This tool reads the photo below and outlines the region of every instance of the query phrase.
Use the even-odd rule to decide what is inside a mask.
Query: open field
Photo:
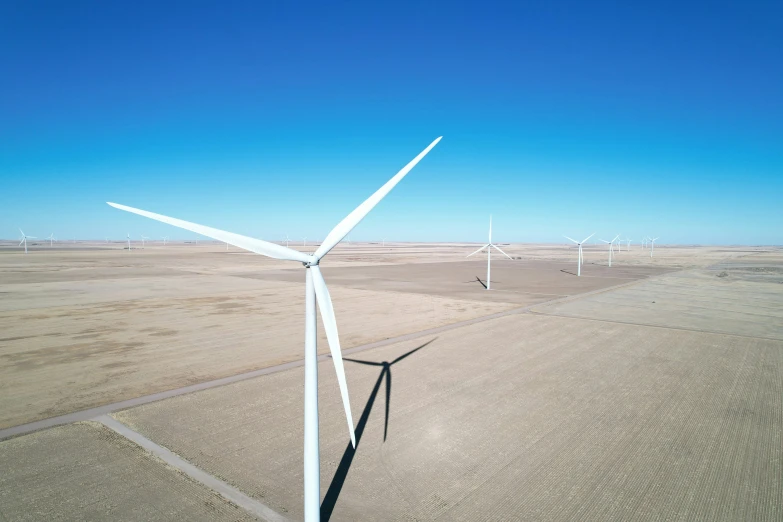
[[[517,259],[493,262],[493,292],[483,290],[486,262],[463,259],[474,245],[390,245],[378,256],[379,245],[357,244],[338,248],[323,271],[333,296],[343,349],[467,320],[474,322],[346,355],[346,369],[359,445],[351,451],[334,372],[328,359],[320,363],[322,510],[334,520],[781,520],[783,510],[783,252],[745,248],[659,248],[651,265],[641,251],[620,253],[610,269],[588,249],[581,279],[574,276],[575,250],[557,247],[502,246]],[[270,368],[269,374],[128,409],[109,408],[121,423],[262,504],[294,520],[302,517],[302,368],[276,364],[302,359],[303,270],[294,264],[229,251],[217,245],[153,247],[131,253],[79,244],[56,251],[19,255],[0,250],[0,428],[261,368]],[[101,425],[83,422],[0,441],[0,469],[15,469],[1,487],[0,519],[24,520],[22,513],[39,513],[30,519],[241,519],[247,514]],[[106,516],[94,510],[116,496]],[[328,351],[321,331],[320,353]]]
[[[350,359],[374,363],[347,362],[359,443],[356,455],[348,449],[337,384],[327,362],[321,363],[321,426],[322,492],[334,502],[334,520],[571,520],[690,519],[713,520],[777,520],[783,513],[783,439],[783,342],[561,318],[527,315],[508,317],[466,327],[438,336],[375,350]],[[119,420],[281,512],[301,518],[302,370],[298,369],[116,413]],[[391,366],[392,384],[388,397],[382,364],[422,347]],[[388,435],[384,442],[385,407],[389,399]]]
[[[25,521],[86,520],[201,520],[232,521],[253,520],[245,511],[228,503],[218,495],[168,467],[133,443],[97,423],[81,423],[51,429],[0,443],[0,519]]]
[[[759,272],[744,270],[745,264],[733,268],[725,266],[710,270],[694,270],[672,274],[628,287],[571,301],[543,305],[532,308],[536,312],[582,318],[727,333],[763,338],[783,340],[783,284],[774,280],[783,278],[783,271]],[[771,282],[759,281],[768,272]]]
[[[297,360],[302,356],[304,292],[304,271],[298,265],[209,246],[174,245],[127,252],[98,245],[91,250],[85,247],[0,256],[0,332],[0,388],[6,400],[0,401],[0,429],[74,411]],[[449,263],[361,264],[350,269],[339,267],[364,247],[352,246],[335,252],[338,267],[326,265],[323,270],[331,289],[344,349],[518,307],[628,282],[666,271],[659,267],[588,267],[584,278],[574,278],[565,262],[496,261],[494,271],[496,282],[492,293],[483,290],[484,262],[463,260],[459,247],[454,247]],[[329,351],[322,331],[319,343],[321,354]]]

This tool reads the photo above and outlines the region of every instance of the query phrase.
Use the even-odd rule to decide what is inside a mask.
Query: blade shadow
[[[573,272],[563,269],[560,270],[560,271],[567,274],[575,276],[577,276],[577,274]]]
[[[331,483],[323,499],[320,510],[320,516],[323,521],[329,521],[351,466],[378,393],[385,377],[386,383],[386,398],[384,428],[384,443],[387,438],[390,407],[391,389],[391,366],[401,361],[435,341],[436,337],[414,349],[409,351],[390,362],[386,361],[380,362],[367,361],[343,357],[343,361],[372,366],[381,367],[381,372],[371,392],[355,430],[356,448],[348,443]]]

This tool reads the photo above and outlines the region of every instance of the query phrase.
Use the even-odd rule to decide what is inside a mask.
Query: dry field
[[[33,250],[27,256],[16,250],[0,253],[0,425],[0,429],[71,412],[293,361],[302,357],[304,293],[304,271],[301,266],[212,246],[177,245],[130,251],[80,245],[50,250]],[[662,268],[589,267],[584,278],[574,278],[563,263],[498,261],[495,266],[495,291],[485,292],[476,277],[484,278],[485,266],[481,261],[465,262],[460,247],[453,247],[449,263],[369,264],[357,260],[353,268],[339,267],[372,248],[352,245],[335,251],[334,266],[324,263],[324,273],[334,301],[343,349],[577,293],[599,289],[660,273]],[[329,351],[322,331],[319,344],[321,354]],[[434,251],[445,256],[443,246]]]
[[[254,519],[215,493],[166,466],[139,447],[97,423],[80,423],[55,428],[2,442],[0,449],[0,519],[20,521],[97,520],[182,520],[249,521]]]
[[[502,247],[518,260],[493,262],[493,292],[484,291],[485,261],[463,259],[474,245],[340,245],[323,269],[334,300],[344,348],[355,347],[345,363],[359,445],[351,451],[331,361],[320,363],[322,511],[334,520],[781,520],[783,507],[783,252],[748,248],[657,248],[652,263],[643,251],[622,252],[608,269],[602,250],[588,248],[582,278],[573,277],[575,250],[556,245],[513,245]],[[78,244],[48,251],[35,247],[28,257],[0,248],[0,429],[32,420],[301,359],[303,269],[215,245],[154,247],[130,253],[93,244]],[[91,519],[243,519],[247,513],[99,424],[81,422],[0,441],[0,468],[13,471],[0,479],[0,520]],[[302,519],[302,368],[293,368],[113,413],[123,424],[288,518]],[[366,349],[362,345],[461,321],[462,325]],[[480,320],[501,311],[508,315]]]

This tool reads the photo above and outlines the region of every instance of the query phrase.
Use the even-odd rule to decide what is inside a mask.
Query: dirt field
[[[774,279],[783,276],[783,271],[758,272],[745,270],[746,263],[735,267],[722,266],[712,270],[694,270],[673,274],[627,287],[567,302],[537,306],[532,310],[542,313],[620,322],[683,328],[704,331],[728,333],[753,337],[783,340],[783,284],[776,283]],[[771,274],[769,282],[760,281],[766,272]]]
[[[253,518],[208,489],[193,482],[148,454],[144,450],[108,429],[96,423],[82,423],[52,429],[0,443],[0,519],[19,521],[101,520],[147,521],[153,520],[249,521]]]
[[[376,350],[351,358],[376,364],[346,363],[359,444],[355,455],[349,450],[335,379],[327,361],[321,365],[321,429],[322,489],[327,507],[334,503],[334,520],[630,520],[643,519],[778,520],[783,514],[783,439],[783,342],[526,314],[461,328],[438,337]],[[301,519],[302,373],[300,369],[156,403],[115,414],[118,419],[281,512]],[[388,433],[384,442],[386,383],[380,379],[383,365],[422,345],[421,349],[392,365]]]
[[[333,520],[781,520],[783,511],[783,252],[750,248],[656,247],[653,262],[643,250],[619,253],[611,268],[605,266],[604,251],[587,247],[583,278],[574,277],[575,250],[558,245],[503,245],[518,260],[493,262],[493,291],[484,291],[485,261],[463,258],[475,245],[355,245],[339,246],[323,269],[333,297],[344,348],[512,309],[512,314],[348,355],[346,369],[359,446],[351,451],[331,361],[320,364],[322,511]],[[151,246],[135,252],[78,242],[49,251],[35,245],[28,256],[0,246],[0,428],[302,358],[303,268],[210,245]],[[14,471],[0,478],[0,519],[130,519],[243,519],[247,514],[102,426],[83,422],[0,441],[0,468]],[[287,517],[302,517],[302,368],[295,368],[114,413],[114,418]],[[322,334],[318,351],[328,351]]]

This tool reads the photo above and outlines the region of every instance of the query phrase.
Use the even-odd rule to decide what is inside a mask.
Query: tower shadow
[[[381,371],[366,404],[355,430],[356,449],[349,442],[346,448],[320,507],[320,515],[322,520],[329,521],[340,493],[348,474],[378,393],[385,378],[386,382],[385,391],[386,397],[384,427],[384,442],[387,440],[391,393],[391,366],[397,363],[430,344],[438,338],[436,337],[416,348],[398,357],[392,361],[374,362],[348,358],[342,360],[360,364],[381,367]]]
[[[468,283],[471,284],[477,282],[481,285],[486,289],[487,288],[486,283],[482,280],[481,280],[479,276],[476,276],[476,278],[477,279],[464,282],[464,283]]]

